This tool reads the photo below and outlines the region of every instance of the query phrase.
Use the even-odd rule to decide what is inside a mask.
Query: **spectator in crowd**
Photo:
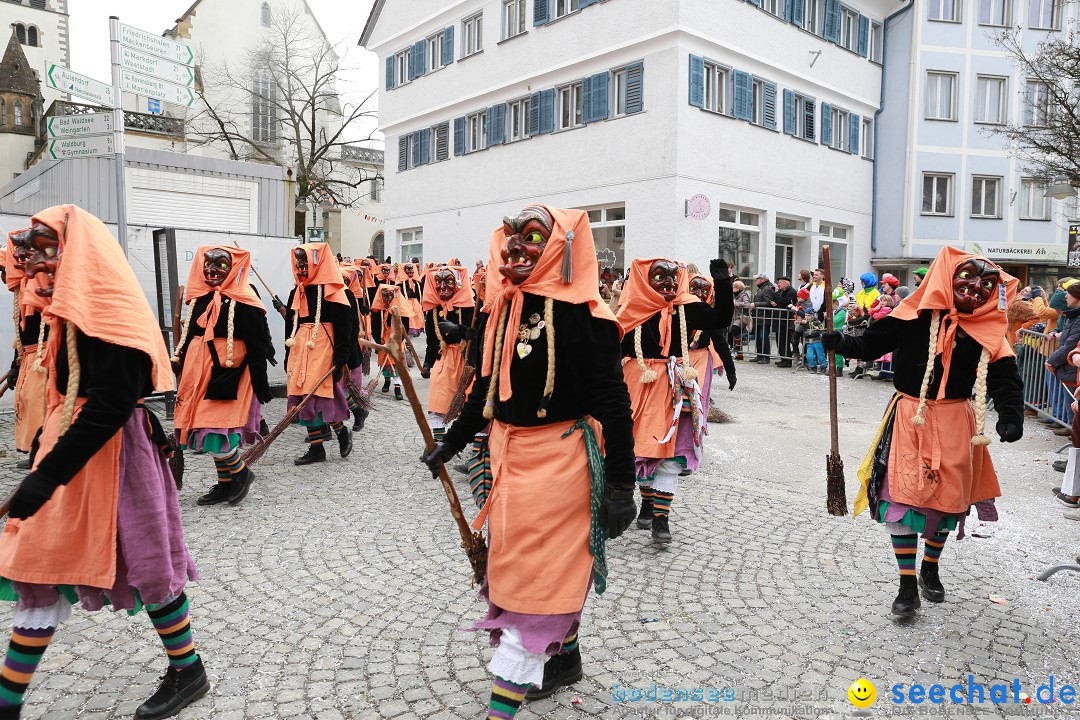
[[[744,338],[748,338],[750,333],[753,329],[753,324],[750,313],[750,309],[752,305],[751,295],[742,281],[736,280],[733,284],[733,288],[735,309],[730,333],[737,360],[744,360],[743,347]]]
[[[809,284],[810,299],[813,311],[824,319],[824,312],[826,289],[824,281],[824,269],[818,268],[813,271],[811,283]]]
[[[861,337],[869,325],[869,318],[865,309],[859,303],[855,302],[849,304],[844,332],[854,337]],[[862,360],[856,360],[856,366],[851,375],[851,379],[859,379],[865,376],[865,369],[862,364]]]
[[[823,347],[821,338],[824,331],[824,324],[812,307],[801,311],[805,313],[807,328],[805,332],[806,352],[806,365],[809,371],[814,374],[823,373],[827,374],[827,357]]]
[[[1049,410],[1053,417],[1063,421],[1067,425],[1072,425],[1073,413],[1071,407],[1072,395],[1077,386],[1077,369],[1069,364],[1069,355],[1080,346],[1080,284],[1072,281],[1066,290],[1067,309],[1062,315],[1064,323],[1061,333],[1057,335],[1058,348],[1048,356],[1046,364]],[[1054,429],[1055,434],[1064,436],[1072,433],[1068,427]]]
[[[869,314],[872,320],[876,321],[881,319],[888,315],[897,304],[897,299],[895,295],[895,291],[899,286],[899,280],[893,275],[887,273],[882,276],[879,285],[879,295],[874,301],[869,309]]]
[[[878,287],[878,278],[873,272],[868,272],[860,275],[860,283],[862,288],[855,296],[856,303],[865,311],[869,311],[874,302],[880,294]]]
[[[844,331],[848,317],[847,309],[850,301],[847,295],[843,291],[839,286],[832,294],[833,300],[833,328],[837,331]],[[837,377],[843,377],[845,358],[838,353],[835,356]]]
[[[897,304],[901,303],[905,299],[910,295],[910,289],[906,286],[899,286],[896,290],[895,294],[897,299]]]
[[[764,273],[758,273],[754,278],[757,289],[749,308],[753,313],[753,324],[755,332],[755,338],[756,362],[760,364],[769,364],[771,353],[770,333],[773,310],[776,305],[774,301],[775,287]]]
[[[771,306],[777,310],[777,326],[776,334],[778,346],[777,350],[780,360],[776,363],[777,367],[786,368],[792,367],[792,360],[794,353],[792,348],[794,312],[798,309],[796,304],[798,300],[796,289],[792,287],[790,277],[779,277]]]
[[[920,286],[926,275],[928,271],[928,267],[920,267],[914,271],[914,284],[916,289]]]
[[[1072,278],[1061,278],[1055,286],[1055,291],[1048,302],[1049,307],[1059,313],[1056,324],[1052,329],[1048,324],[1048,331],[1061,332],[1063,329],[1065,321],[1063,314],[1069,309],[1066,300],[1066,289],[1076,281]]]

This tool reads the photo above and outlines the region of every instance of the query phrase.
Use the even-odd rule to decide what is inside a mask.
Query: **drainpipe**
[[[910,9],[914,5],[914,0],[908,0],[905,5],[884,19],[883,23],[882,66],[882,75],[878,110],[874,113],[874,147],[875,157],[872,176],[872,207],[871,248],[873,254],[877,252],[877,208],[878,164],[877,160],[878,146],[879,115],[884,111],[886,81],[885,64],[887,59],[888,31],[890,22]],[[915,48],[912,48],[913,59],[915,55]]]

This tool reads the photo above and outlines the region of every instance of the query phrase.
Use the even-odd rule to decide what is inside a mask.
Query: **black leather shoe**
[[[939,577],[937,564],[927,564],[924,562],[920,569],[920,573],[918,579],[918,584],[923,598],[930,602],[939,603],[944,601],[945,597],[945,591]]]
[[[348,428],[343,427],[337,434],[339,444],[340,456],[345,459],[353,450],[353,445],[351,433]]]
[[[230,491],[231,482],[222,483],[220,482],[214,485],[208,493],[200,497],[196,501],[197,505],[204,506],[214,505],[227,501]]]
[[[364,427],[369,411],[367,410],[358,410],[354,412],[354,423],[352,430],[355,432],[361,431]]]
[[[30,458],[26,457],[19,460],[16,465],[17,469],[24,470],[30,470],[32,462]]]
[[[916,578],[909,576],[902,576],[900,583],[900,589],[896,599],[892,602],[891,612],[895,615],[902,617],[910,617],[914,615],[916,610],[921,606]]]
[[[1052,465],[1053,470],[1057,472],[1064,473],[1067,467],[1067,460],[1055,460]],[[20,462],[20,468],[22,467]]]
[[[246,496],[255,477],[254,472],[249,468],[245,466],[243,470],[239,473],[234,475],[232,480],[228,485],[228,504],[235,505],[242,501]]]
[[[322,442],[310,445],[307,452],[302,456],[295,459],[294,464],[298,466],[306,465],[318,462],[322,462],[326,460],[326,453]]]
[[[182,671],[177,671],[170,666],[163,678],[157,692],[136,709],[135,716],[138,720],[156,720],[176,715],[186,706],[204,696],[210,690],[210,684],[200,657],[200,659]]]
[[[648,529],[652,527],[653,519],[653,507],[651,499],[647,498],[642,498],[642,504],[637,519],[637,527],[640,529]]]
[[[384,383],[381,389],[381,393],[388,393],[390,388],[391,383],[391,379],[388,377],[384,379]]]
[[[656,543],[663,544],[667,544],[671,542],[672,537],[669,528],[669,518],[665,516],[657,516],[653,518],[652,527],[652,538]]]
[[[554,655],[546,661],[544,668],[544,677],[542,686],[538,688],[533,687],[526,694],[526,700],[534,700],[548,697],[553,694],[561,687],[569,685],[582,679],[583,673],[579,648],[566,653]]]
[[[777,368],[793,368],[792,360],[782,360],[776,363]]]
[[[402,390],[400,386],[394,386],[394,400],[403,400]]]

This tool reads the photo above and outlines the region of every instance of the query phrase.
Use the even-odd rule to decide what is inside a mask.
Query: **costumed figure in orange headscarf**
[[[309,243],[293,248],[291,256],[295,285],[286,304],[289,309],[285,318],[288,407],[293,407],[314,389],[314,394],[299,413],[298,422],[307,428],[308,451],[293,461],[297,466],[325,461],[326,455],[323,443],[336,433],[341,457],[346,458],[352,451],[352,436],[344,421],[350,417],[343,376],[351,364],[358,361],[358,328],[354,302],[345,284],[337,261],[327,243]]]
[[[255,475],[241,458],[240,447],[258,440],[262,416],[261,407],[272,399],[267,376],[267,364],[275,355],[263,303],[249,281],[251,257],[248,251],[228,246],[202,246],[197,249],[186,286],[185,303],[191,306],[184,321],[173,362],[179,376],[174,417],[174,427],[180,448],[212,454],[217,473],[217,482],[208,493],[197,500],[198,505],[237,504],[246,496]]]
[[[423,281],[419,264],[403,262],[396,265],[396,282],[402,289],[402,293],[411,309],[411,316],[415,318],[423,318],[424,312],[422,307],[423,293]],[[410,335],[417,338],[423,329],[418,324],[410,329]]]
[[[342,277],[352,297],[353,310],[357,318],[358,332],[358,339],[369,340],[371,336],[370,321],[370,307],[364,281],[365,271],[362,265],[350,262],[341,264]],[[365,370],[370,363],[370,350],[358,346],[350,363],[352,379],[360,393],[366,393],[365,380]],[[355,419],[351,430],[355,432],[363,429],[369,412],[352,393],[347,393],[349,409]]]
[[[474,312],[474,301],[467,270],[460,266],[442,266],[428,270],[425,275],[423,306],[427,339],[427,347],[421,375],[430,379],[428,402],[428,420],[436,441],[441,441],[445,432],[445,415],[457,390],[466,359],[463,354],[462,343],[468,339]]]
[[[209,690],[209,682],[195,647],[188,619],[188,602],[184,588],[197,574],[184,542],[176,486],[161,448],[169,443],[157,419],[140,403],[144,396],[173,389],[171,362],[156,319],[118,243],[99,220],[72,204],[50,208],[34,216],[32,231],[17,240],[24,251],[27,279],[39,283],[35,293],[45,301],[42,320],[50,325],[48,408],[35,467],[13,495],[9,518],[0,537],[0,599],[17,600],[10,647],[0,673],[0,718],[18,718],[26,689],[59,623],[69,616],[74,601],[91,611],[109,604],[114,610],[136,611],[145,606],[166,650],[169,666],[158,691],[135,711],[136,719],[168,718]]]
[[[735,363],[731,353],[731,348],[727,329],[723,329],[721,333],[725,341],[708,344],[713,373],[726,376],[729,384],[729,390],[733,390],[737,382]],[[716,306],[716,294],[714,290],[714,281],[709,277],[696,273],[690,273],[688,291],[702,302],[714,307]],[[699,330],[691,340],[691,351],[697,350],[705,347],[706,343],[702,339],[703,331]],[[708,388],[704,394],[709,397]],[[732,309],[734,306],[734,298],[732,298]]]
[[[708,397],[711,388],[712,360],[709,347],[725,345],[723,330],[729,326],[734,307],[730,276],[726,262],[714,259],[710,265],[718,301],[715,309],[691,294],[686,266],[663,258],[633,260],[621,293],[618,318],[627,334],[623,341],[623,372],[634,407],[636,473],[643,499],[637,527],[651,529],[653,540],[661,544],[671,542],[669,515],[680,475],[689,475],[698,467],[707,430]]]
[[[930,602],[941,602],[946,595],[938,573],[940,555],[950,532],[959,529],[958,537],[963,539],[965,519],[973,505],[981,521],[997,520],[994,500],[1001,491],[987,447],[990,441],[984,433],[988,396],[998,412],[997,433],[1003,442],[1013,442],[1023,437],[1023,391],[1013,351],[1006,339],[1008,305],[1015,294],[1017,281],[987,259],[947,246],[938,254],[920,287],[887,316],[872,324],[860,338],[827,332],[823,337],[824,348],[869,361],[892,351],[895,393],[869,452],[858,471],[861,485],[854,507],[855,516],[868,507],[890,534],[900,573],[900,591],[892,605],[892,613],[910,617],[920,605],[919,593]],[[923,562],[916,579],[918,533],[925,537]]]
[[[16,464],[18,469],[26,470],[31,468],[38,446],[37,439],[44,422],[48,373],[48,324],[41,321],[41,311],[48,303],[35,291],[40,286],[37,280],[29,281],[24,274],[24,265],[27,252],[24,247],[13,242],[12,238],[31,232],[27,229],[10,233],[3,263],[6,284],[13,293],[13,315],[16,341],[15,354],[7,380],[8,388],[15,388],[15,447],[18,452],[30,454]]]
[[[606,586],[605,539],[619,536],[633,520],[633,440],[629,397],[619,369],[619,325],[599,295],[596,253],[586,212],[531,205],[493,232],[490,253],[492,273],[487,277],[487,305],[478,332],[479,373],[461,415],[434,450],[421,458],[433,471],[463,449],[489,421],[493,485],[473,528],[488,523],[489,541],[486,582],[481,594],[488,600],[488,615],[474,627],[489,631],[496,650],[488,669],[495,675],[489,712],[491,717],[512,718],[525,697],[545,697],[583,676],[576,635],[590,584],[601,594]]]
[[[380,337],[382,345],[389,343],[392,335],[392,313],[400,314],[405,331],[412,325],[419,325],[422,321],[422,317],[412,315],[413,309],[406,300],[401,287],[395,284],[381,284],[377,290],[371,309],[371,323],[373,337]],[[384,378],[382,392],[387,394],[393,382],[395,400],[402,400],[401,380],[398,374],[401,370],[397,367],[393,357],[381,350],[378,355],[378,362]],[[407,368],[403,371],[408,372]]]

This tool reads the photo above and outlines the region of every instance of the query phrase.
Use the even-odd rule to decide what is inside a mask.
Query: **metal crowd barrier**
[[[731,336],[737,353],[742,353],[748,361],[764,356],[774,360],[790,360],[799,357],[798,337],[796,335],[796,319],[795,312],[784,308],[757,308],[740,312],[737,307],[736,318],[743,318],[739,333]]]
[[[1017,342],[1014,348],[1017,355],[1017,364],[1024,387],[1024,399],[1025,407],[1036,411],[1040,418],[1047,418],[1065,427],[1070,427],[1072,422],[1072,389],[1065,386],[1045,366],[1048,358],[1058,347],[1057,337],[1022,329],[1017,332]]]

